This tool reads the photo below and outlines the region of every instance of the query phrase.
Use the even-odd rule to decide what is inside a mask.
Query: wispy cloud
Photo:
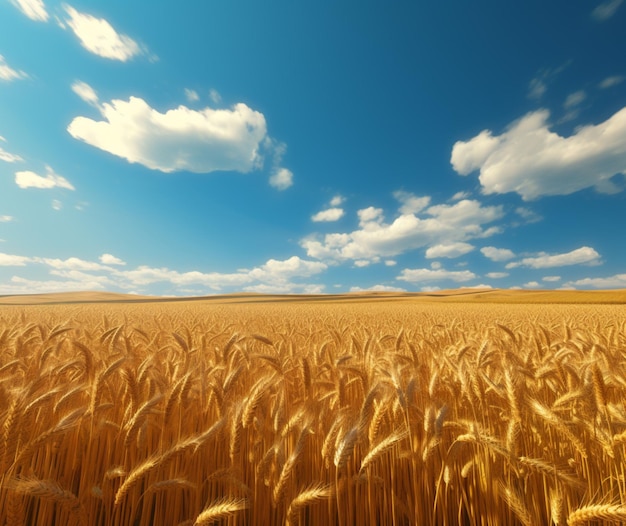
[[[9,82],[15,80],[27,78],[28,76],[25,72],[16,70],[9,66],[6,61],[4,57],[0,54],[0,80]]]
[[[564,286],[567,287],[589,287],[601,289],[622,288],[626,288],[626,274],[617,274],[607,277],[589,277],[567,282]]]
[[[0,215],[0,222],[12,222],[14,219],[14,217],[10,215]]]
[[[613,16],[617,11],[622,4],[623,0],[608,0],[595,7],[591,13],[592,18],[600,22],[607,20]]]
[[[549,114],[547,110],[536,111],[511,124],[500,136],[495,136],[487,129],[468,141],[458,141],[453,147],[451,161],[454,169],[461,175],[467,175],[478,169],[480,183],[485,194],[516,192],[526,201],[549,195],[567,195],[589,187],[605,193],[620,191],[610,179],[616,174],[626,172],[626,151],[623,146],[626,141],[626,108],[623,108],[604,122],[579,128],[569,137],[563,137],[550,130],[548,122]]]
[[[64,9],[69,17],[66,22],[79,40],[81,44],[87,51],[104,58],[125,62],[144,52],[137,42],[128,36],[117,32],[107,20],[95,17],[91,15],[79,12],[70,5],[64,4]]]
[[[189,102],[195,102],[199,101],[199,97],[200,98],[196,90],[186,88],[184,91],[186,97]]]
[[[588,265],[596,265],[601,263],[600,254],[594,249],[590,247],[584,246],[566,253],[556,254],[551,254],[541,253],[535,257],[528,257],[516,262],[512,262],[506,265],[506,269],[521,267],[527,267],[536,269],[560,267],[566,266],[583,264]]]
[[[47,22],[50,17],[42,0],[10,0],[12,4],[16,7],[25,15],[32,20],[36,21]]]
[[[44,189],[51,189],[56,187],[71,190],[75,190],[75,187],[65,178],[57,174],[48,166],[46,168],[46,175],[42,176],[32,171],[20,171],[15,173],[15,181],[18,186],[23,189],[31,188]]]
[[[626,76],[620,75],[615,75],[606,78],[600,82],[599,87],[602,89],[607,89],[616,86],[620,84],[625,80],[626,80]]]
[[[95,107],[100,109],[99,99],[97,94],[95,90],[88,84],[82,81],[77,81],[72,84],[71,88],[74,93],[78,95],[82,100]]]
[[[18,162],[23,160],[20,156],[10,153],[6,151],[0,146],[0,160],[5,162],[10,163]],[[6,139],[4,137],[0,136],[0,142],[6,142]]]

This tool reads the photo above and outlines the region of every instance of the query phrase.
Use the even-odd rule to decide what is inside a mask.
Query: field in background
[[[626,520],[626,324],[624,291],[598,293],[469,291],[436,296],[383,295],[294,297],[237,296],[188,301],[149,300],[119,296],[62,295],[0,298],[0,311],[0,524],[52,525],[335,524],[339,525],[470,524],[614,524]]]

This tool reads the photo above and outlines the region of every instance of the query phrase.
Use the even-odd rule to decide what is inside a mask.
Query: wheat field
[[[0,307],[0,525],[410,525],[626,524],[626,319],[624,305],[474,304],[362,299],[358,301],[205,302],[109,303]]]

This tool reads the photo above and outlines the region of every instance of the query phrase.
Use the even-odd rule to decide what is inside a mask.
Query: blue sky
[[[171,2],[0,0],[0,294],[95,290],[164,295],[195,295],[245,291],[275,293],[334,293],[364,290],[427,291],[460,287],[529,288],[626,288],[626,62],[626,7],[621,0],[495,2],[334,1],[318,2],[227,0]]]

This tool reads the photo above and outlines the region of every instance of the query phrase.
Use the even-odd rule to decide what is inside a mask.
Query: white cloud
[[[57,187],[71,190],[75,190],[74,186],[65,178],[57,174],[48,166],[46,168],[47,176],[41,176],[31,171],[21,171],[15,173],[15,181],[18,186],[23,189],[29,188],[48,189]]]
[[[394,260],[387,260],[384,262],[385,266],[389,266],[389,267],[397,265],[397,262]]]
[[[283,281],[297,277],[309,277],[322,272],[327,269],[327,265],[317,261],[308,261],[293,255],[290,259],[282,260],[270,259],[263,265],[248,272],[247,275],[254,279],[261,281]]]
[[[623,0],[608,0],[595,7],[592,12],[591,15],[595,20],[600,21],[604,21],[608,19],[613,16],[620,6]]]
[[[456,282],[464,282],[476,278],[476,275],[472,272],[467,270],[461,271],[448,271],[444,269],[432,269],[423,268],[419,269],[404,269],[397,278],[399,280],[415,283],[434,281],[439,281],[450,280]]]
[[[32,259],[27,257],[2,253],[0,253],[0,266],[24,266],[28,263],[32,261]]]
[[[566,253],[550,255],[545,253],[541,253],[535,257],[527,257],[518,262],[513,262],[506,265],[506,268],[526,267],[538,269],[558,267],[581,264],[594,265],[600,264],[600,254],[591,247],[584,246]]]
[[[314,284],[307,284],[286,283],[282,284],[262,284],[251,286],[247,286],[243,288],[244,291],[262,294],[322,294],[325,288],[324,285]]]
[[[331,207],[337,207],[344,203],[345,202],[345,198],[340,195],[336,195],[331,199],[330,204]]]
[[[9,81],[26,78],[29,76],[22,71],[18,71],[10,67],[6,62],[3,56],[0,54],[0,80]]]
[[[385,223],[382,208],[369,207],[358,211],[359,229],[349,233],[336,233],[328,234],[321,238],[310,236],[301,240],[301,246],[306,249],[308,256],[320,259],[347,260],[371,259],[377,257],[391,257],[413,249],[435,244],[442,244],[446,245],[488,235],[488,231],[483,229],[482,225],[503,217],[502,206],[483,207],[478,201],[463,200],[451,205],[439,205],[431,206],[422,213],[428,217],[418,217],[414,214],[402,214],[390,223]]]
[[[509,276],[509,274],[505,272],[491,272],[486,274],[486,277],[493,279],[500,279]]]
[[[100,108],[99,99],[95,90],[88,84],[81,81],[77,81],[72,84],[71,88],[82,100],[95,107]]]
[[[213,104],[217,105],[221,103],[222,99],[222,98],[218,91],[212,88],[209,92],[209,96]]]
[[[112,255],[107,253],[101,255],[99,259],[102,264],[107,265],[120,265],[122,266],[127,264],[123,261],[123,260]]]
[[[186,88],[184,91],[186,97],[189,102],[196,102],[199,100],[199,96],[197,92],[194,90]]]
[[[11,163],[20,161],[24,161],[23,160],[20,156],[13,154],[10,153],[6,151],[1,147],[0,148],[0,160],[9,163]],[[4,137],[0,136],[0,142],[6,142],[6,139]]]
[[[61,201],[55,199],[53,200],[52,201],[52,208],[56,211],[60,211],[63,207],[63,205]]]
[[[406,289],[401,288],[392,286],[389,286],[378,284],[367,288],[363,288],[356,286],[350,288],[350,292],[406,292]]]
[[[184,170],[197,173],[207,173],[219,170],[233,170],[246,173],[256,167],[260,160],[259,153],[260,144],[266,136],[266,125],[264,115],[241,103],[230,109],[215,110],[210,108],[196,111],[183,106],[162,113],[152,108],[142,98],[130,97],[129,101],[115,100],[101,105],[102,121],[97,121],[82,116],[74,118],[67,129],[71,136],[86,143],[125,159],[132,163],[139,163],[151,169],[169,172]],[[287,183],[287,173],[279,173],[278,182],[283,185]]]
[[[528,97],[532,99],[540,99],[544,95],[547,90],[547,87],[545,79],[541,77],[536,77],[531,80],[529,84],[529,88]]]
[[[16,7],[31,20],[46,22],[49,18],[45,5],[43,0],[10,0],[12,4]]]
[[[437,261],[433,261],[430,266],[431,266],[432,269],[437,270],[442,268],[442,264],[441,263]]]
[[[132,39],[126,35],[120,34],[113,28],[109,22],[104,19],[100,19],[88,14],[81,13],[69,5],[63,6],[70,18],[66,20],[68,26],[71,28],[83,47],[90,52],[104,58],[125,62],[138,55],[143,52],[139,45]]]
[[[358,268],[362,268],[366,267],[370,265],[370,260],[355,260],[354,265],[354,266]]]
[[[492,246],[488,246],[480,249],[480,251],[484,256],[493,261],[497,262],[501,262],[506,261],[515,257],[515,254],[511,250],[507,249],[500,249]]]
[[[515,209],[515,213],[524,219],[527,224],[535,223],[540,221],[544,218],[532,210],[526,207],[519,207]]]
[[[14,219],[14,217],[9,215],[0,215],[0,222],[12,222]]]
[[[567,109],[575,107],[581,104],[586,98],[586,94],[584,90],[580,90],[575,92],[568,95],[563,105]]]
[[[469,198],[471,194],[470,192],[464,191],[459,191],[454,194],[451,199],[452,201],[456,201]]]
[[[487,130],[467,142],[459,141],[453,147],[451,161],[454,168],[460,175],[466,175],[476,170],[480,171],[479,180],[485,194],[516,192],[526,201],[547,195],[567,195],[585,188],[594,187],[599,190],[611,185],[610,178],[619,173],[626,173],[626,106],[601,124],[579,127],[571,137],[562,137],[550,131],[547,122],[549,115],[547,110],[540,110],[529,114],[512,124],[502,135],[495,137]]]
[[[289,169],[283,168],[277,168],[269,178],[269,184],[273,187],[281,191],[285,190],[293,185],[293,173]]]
[[[311,218],[313,222],[333,222],[339,220],[344,214],[344,210],[341,208],[332,208],[323,210],[313,215]]]
[[[561,277],[559,276],[546,276],[542,278],[542,281],[549,282],[556,282],[561,280]]]
[[[598,86],[602,89],[607,89],[611,87],[613,87],[620,84],[625,80],[626,80],[626,76],[620,75],[614,75],[616,76],[611,76],[604,79]]]
[[[44,264],[57,270],[65,270],[88,271],[111,270],[111,269],[104,265],[94,262],[88,261],[75,257],[71,257],[65,260],[54,258],[33,258],[33,260]]]
[[[601,289],[626,288],[626,274],[618,274],[608,277],[585,278],[568,282],[563,286],[567,287],[577,286],[582,287],[589,287]]]
[[[462,242],[455,242],[457,243],[445,244],[440,244],[430,247],[426,251],[426,258],[430,259],[435,258],[456,258],[468,253],[474,249],[474,246],[470,244]]]
[[[17,276],[13,276],[9,283],[0,284],[0,294],[22,294],[83,291],[97,290],[101,290],[105,288],[103,284],[97,279],[92,279],[81,281],[36,280],[27,279]]]
[[[402,205],[399,209],[400,213],[405,214],[415,214],[420,212],[430,204],[431,198],[428,196],[422,196],[420,197],[408,192],[400,191],[396,191],[393,195]]]
[[[522,286],[525,288],[536,288],[540,286],[540,284],[536,281],[531,281],[526,283]]]

